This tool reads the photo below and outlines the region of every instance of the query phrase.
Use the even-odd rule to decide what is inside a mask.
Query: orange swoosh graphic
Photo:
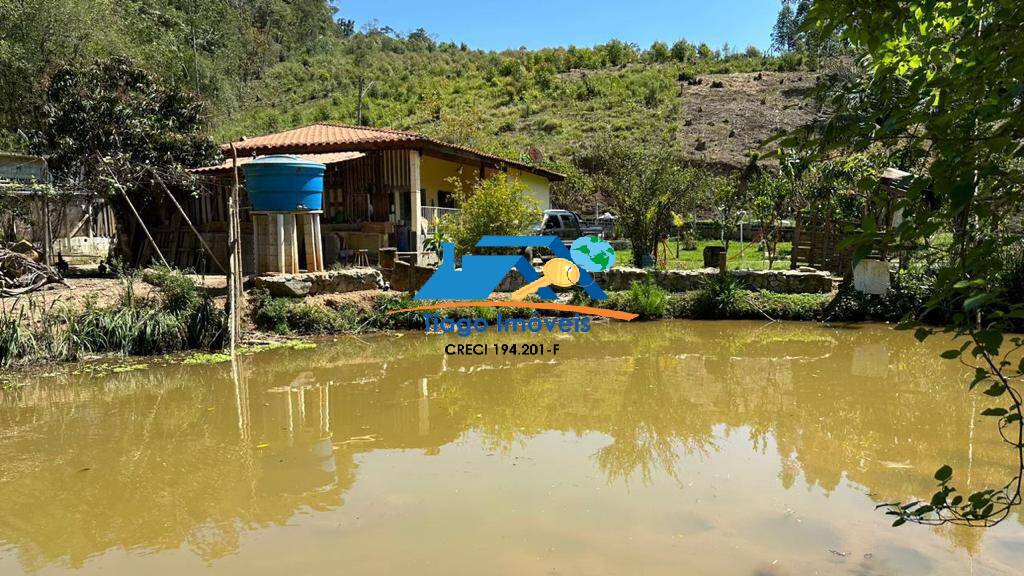
[[[574,312],[586,315],[599,316],[626,321],[631,321],[639,316],[633,313],[582,306],[544,302],[494,301],[461,301],[459,302],[445,302],[390,311],[384,314],[389,315],[399,313],[421,311],[436,309],[473,307],[503,307]]]

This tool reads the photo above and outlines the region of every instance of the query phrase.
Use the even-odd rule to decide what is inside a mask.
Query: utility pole
[[[360,75],[358,79],[358,91],[357,114],[356,124],[359,126],[363,126],[363,103],[365,95],[373,85],[374,81],[367,83],[364,76]]]

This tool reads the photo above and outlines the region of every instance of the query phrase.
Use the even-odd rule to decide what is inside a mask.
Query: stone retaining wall
[[[420,289],[427,281],[436,269],[428,266],[413,265],[399,260],[394,261],[394,269],[389,273],[388,281],[392,290],[414,293]]]
[[[828,272],[799,270],[765,270],[761,271],[739,270],[729,270],[728,274],[738,279],[746,289],[761,291],[770,291],[780,293],[828,293],[832,291],[833,278]],[[594,274],[598,282],[606,291],[615,291],[628,290],[632,282],[643,281],[650,276],[661,287],[671,292],[682,292],[700,289],[704,278],[718,274],[718,269],[668,270],[648,270],[633,268],[614,268],[606,272]]]
[[[254,279],[254,287],[267,289],[274,297],[302,297],[323,294],[329,294],[383,289],[385,285],[380,271],[374,268],[360,267],[316,273],[288,274],[269,276],[261,276]]]

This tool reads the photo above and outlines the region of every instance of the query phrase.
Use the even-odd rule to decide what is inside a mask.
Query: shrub
[[[739,281],[731,275],[725,274],[718,274],[705,277],[702,282],[702,286],[695,298],[693,311],[697,318],[727,318],[731,316],[735,308],[740,289]]]
[[[681,166],[670,146],[665,144],[642,146],[615,139],[606,139],[594,144],[575,159],[576,167],[582,172],[590,175],[587,179],[589,191],[600,194],[609,199],[618,213],[617,225],[632,245],[633,266],[643,267],[653,253],[658,242],[672,225],[673,213],[695,197],[698,182],[695,170]]]
[[[669,293],[649,278],[642,282],[633,282],[628,290],[620,300],[619,304],[623,310],[637,314],[644,320],[661,318],[665,317],[668,309]]]
[[[422,318],[419,313],[411,312],[405,312],[389,315],[387,313],[395,310],[399,310],[425,304],[421,302],[415,302],[410,296],[400,293],[384,293],[377,297],[373,303],[371,315],[368,321],[373,328],[386,330],[395,329],[412,329],[422,326]]]
[[[122,353],[128,355],[145,355],[164,354],[185,349],[186,345],[186,328],[179,316],[164,310],[148,310],[140,313],[131,338],[126,348],[122,348]]]
[[[180,272],[164,266],[157,266],[144,271],[141,277],[144,281],[160,289],[163,303],[163,308],[169,311],[188,314],[194,311],[200,304],[202,300],[201,291],[192,279]]]
[[[830,294],[784,294],[768,292],[751,292],[742,290],[737,293],[737,298],[732,308],[734,317],[754,319],[766,316],[774,320],[791,320],[812,321],[820,317],[831,298]]]
[[[480,238],[486,235],[521,235],[540,222],[541,214],[536,201],[526,193],[525,183],[500,173],[492,177],[477,181],[472,190],[464,190],[460,178],[452,181],[461,209],[458,213],[444,216],[438,225],[440,235],[454,242],[459,255],[470,252]]]
[[[290,304],[287,300],[272,298],[266,289],[255,289],[250,295],[251,317],[256,327],[262,330],[281,334],[289,332],[288,318],[287,317]]]
[[[254,290],[251,296],[251,316],[254,324],[262,330],[282,334],[322,335],[354,331],[357,327],[357,319],[355,311],[350,308],[333,309],[304,302],[298,302],[283,298],[272,298],[266,290]]]

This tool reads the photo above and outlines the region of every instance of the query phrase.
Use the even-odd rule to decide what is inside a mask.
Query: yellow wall
[[[546,210],[551,208],[550,197],[550,182],[544,177],[528,172],[512,169],[508,171],[511,177],[516,178],[526,185],[528,194],[534,198],[538,203],[541,210]]]
[[[464,189],[471,189],[479,174],[479,168],[464,164],[457,163],[430,156],[425,155],[421,156],[421,188],[426,190],[425,206],[438,206],[437,193],[441,190],[451,192],[455,192],[455,187],[448,179],[455,177],[461,178]]]
[[[461,178],[464,190],[471,189],[475,181],[479,176],[479,166],[457,163],[423,154],[421,161],[421,187],[426,190],[425,206],[437,206],[437,194],[439,190],[454,192],[455,187],[448,179],[454,177]],[[511,169],[507,171],[511,178],[517,179],[527,186],[527,193],[537,201],[541,210],[550,209],[550,182],[544,177],[528,172],[515,169]],[[485,177],[493,176],[497,171],[488,167],[485,172]]]

